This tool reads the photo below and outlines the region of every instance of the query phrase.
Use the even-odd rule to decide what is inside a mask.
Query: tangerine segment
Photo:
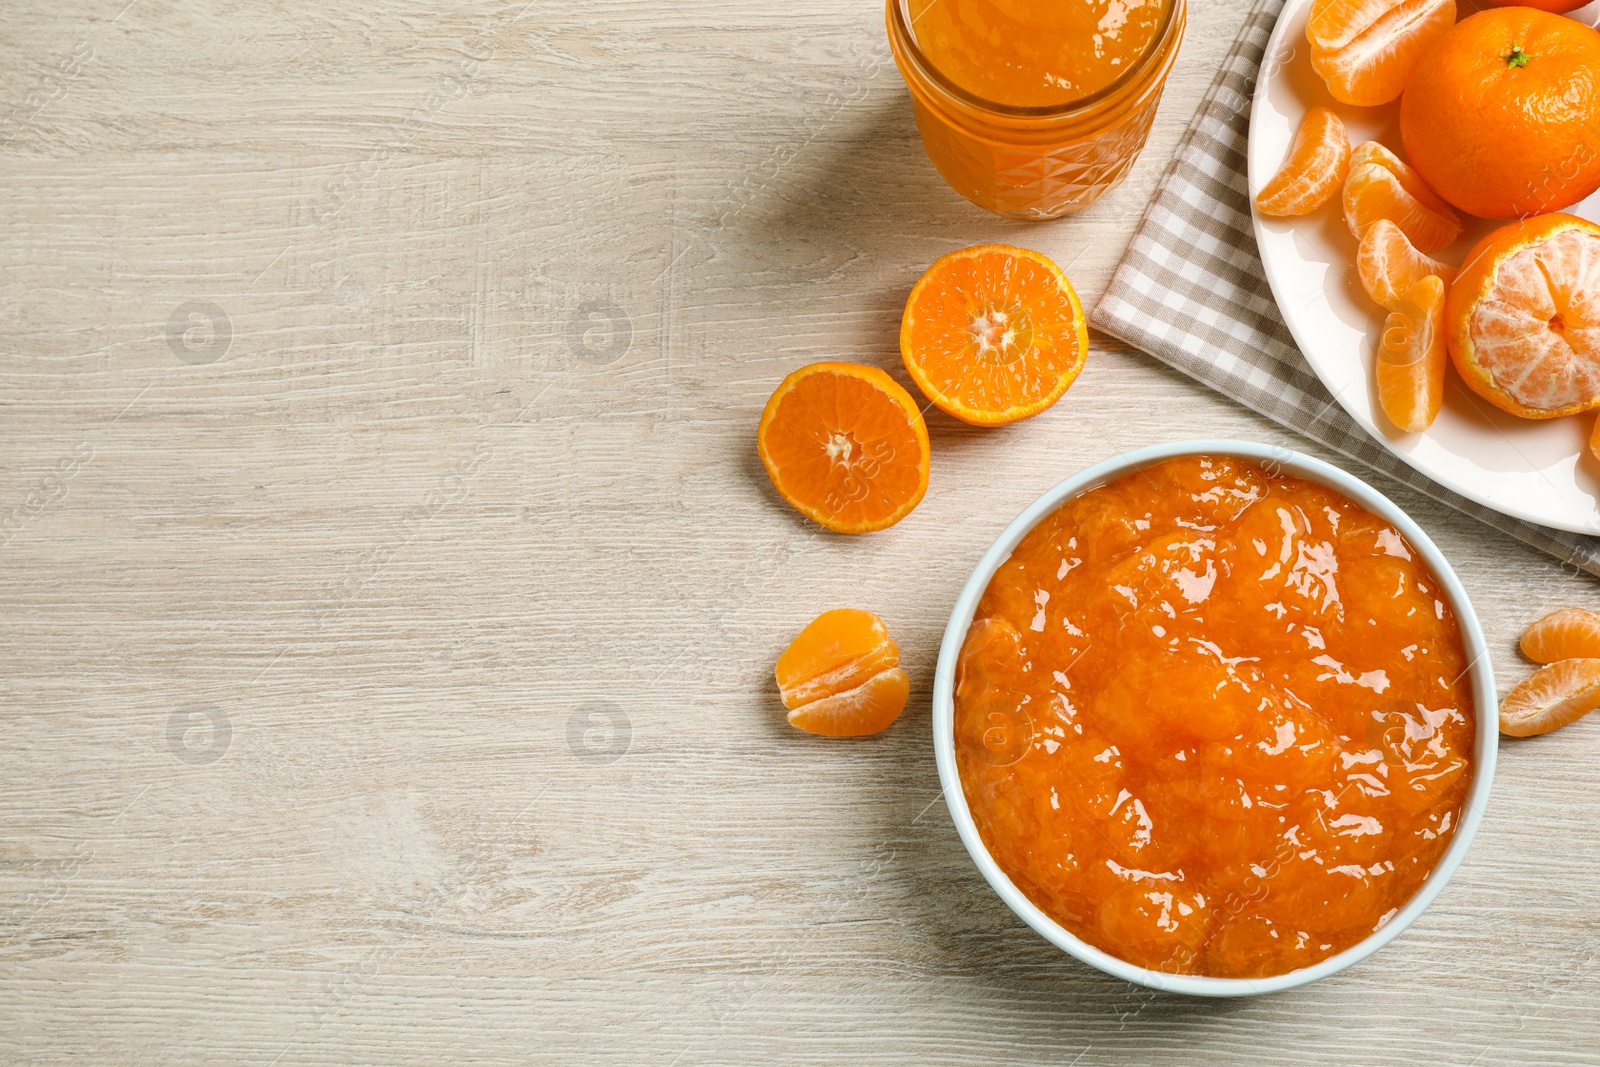
[[[899,647],[889,636],[881,618],[874,613],[858,609],[835,609],[823,613],[806,626],[777,660],[775,672],[783,702],[790,709],[853,688],[885,670],[899,666]]]
[[[1453,221],[1460,223],[1456,213],[1428,184],[1419,172],[1405,162],[1381,142],[1370,140],[1357,145],[1351,156],[1351,167],[1374,163],[1394,174],[1403,189],[1428,209]]]
[[[1447,287],[1457,274],[1456,269],[1417,251],[1396,224],[1387,219],[1379,219],[1368,227],[1361,239],[1357,255],[1358,274],[1365,290],[1375,302],[1392,311],[1406,291],[1425,277],[1436,275]]]
[[[1600,658],[1578,658],[1563,660],[1542,668],[1514,687],[1501,704],[1499,711],[1500,732],[1512,736],[1530,736],[1549,732],[1575,721],[1600,706]]]
[[[1307,25],[1307,40],[1315,48],[1327,51],[1337,51],[1351,42],[1391,10],[1398,6],[1399,0],[1314,0]]]
[[[1313,107],[1308,111],[1299,128],[1283,166],[1256,195],[1256,205],[1263,214],[1282,217],[1304,215],[1318,208],[1333,195],[1347,177],[1351,146],[1343,123],[1329,108]]]
[[[879,732],[891,725],[903,711],[909,695],[909,677],[903,669],[893,668],[879,673],[855,688],[809,703],[789,712],[787,717],[790,725],[810,733],[828,736],[861,736]]]
[[[860,533],[886,528],[901,520],[921,501],[927,488],[930,454],[926,425],[910,394],[881,369],[857,364],[826,362],[805,366],[786,377],[767,401],[758,430],[758,452],[776,490],[798,511],[822,525],[839,532]]]
[[[1525,418],[1553,418],[1600,406],[1600,226],[1572,215],[1555,213],[1508,224],[1484,238],[1469,254],[1446,301],[1445,322],[1450,355],[1462,377],[1474,391],[1502,409]]]
[[[1444,35],[1418,65],[1400,107],[1401,134],[1410,160],[1444,198],[1470,214],[1491,218],[1519,218],[1568,207],[1600,188],[1600,149],[1594,136],[1600,123],[1600,34],[1578,21],[1520,6],[1471,14]]]
[[[1342,47],[1331,49],[1312,46],[1311,65],[1324,80],[1331,95],[1339,102],[1361,106],[1373,106],[1390,102],[1400,96],[1417,65],[1430,48],[1455,22],[1455,0],[1406,0],[1388,10]]]
[[[1419,433],[1430,425],[1440,411],[1447,355],[1442,321],[1446,287],[1439,277],[1431,275],[1415,283],[1396,304],[1386,321],[1377,356],[1376,376],[1379,401],[1386,415],[1400,430]]]
[[[1600,658],[1600,613],[1580,608],[1565,608],[1550,613],[1529,626],[1521,637],[1520,648],[1529,659],[1542,664],[1577,658]]]
[[[878,732],[890,725],[902,712],[909,692],[909,677],[899,666],[899,650],[879,615],[859,609],[835,609],[820,614],[800,632],[777,661],[775,673],[790,724],[805,731],[830,736],[855,736]]]
[[[1380,219],[1387,219],[1395,223],[1415,247],[1424,252],[1431,252],[1452,242],[1460,231],[1460,220],[1433,211],[1407,190],[1394,172],[1375,162],[1352,167],[1344,186],[1343,205],[1347,225],[1358,240],[1364,236],[1367,229]]]
[[[1055,403],[1080,373],[1088,352],[1087,324],[1079,299],[1066,275],[1049,258],[1029,250],[992,243],[952,252],[935,261],[913,287],[905,308],[899,340],[905,367],[924,394],[944,412],[976,425],[1001,425],[1034,415]]]

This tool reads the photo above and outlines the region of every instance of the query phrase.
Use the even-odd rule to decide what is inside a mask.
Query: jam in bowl
[[[1496,739],[1494,689],[1476,618],[1458,580],[1420,529],[1373,489],[1327,464],[1284,450],[1231,442],[1198,442],[1131,453],[1055,487],[1006,530],[967,585],[946,634],[935,690],[935,733],[941,776],[958,830],[989,881],[1032,927],[1075,955],[1122,977],[1182,992],[1230,995],[1294,986],[1349,965],[1395,936],[1437,894],[1474,833],[1492,774]]]

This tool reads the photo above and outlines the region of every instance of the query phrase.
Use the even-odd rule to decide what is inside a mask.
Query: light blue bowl
[[[1480,824],[1490,792],[1498,745],[1497,696],[1487,647],[1475,611],[1456,574],[1430,538],[1399,507],[1363,481],[1330,464],[1286,448],[1233,440],[1193,440],[1154,446],[1121,454],[1064,480],[1037,499],[1009,524],[980,560],[956,602],[942,641],[933,694],[933,733],[939,777],[953,821],[969,853],[989,884],[1018,916],[1044,938],[1075,957],[1111,975],[1162,991],[1213,997],[1247,996],[1286,990],[1337,973],[1377,951],[1405,930],[1434,900],[1463,859]],[[1456,617],[1466,652],[1476,712],[1475,760],[1462,816],[1452,841],[1420,889],[1388,923],[1356,945],[1312,966],[1268,978],[1243,979],[1170,974],[1129,963],[1080,940],[1035,906],[1000,869],[984,845],[968,809],[955,759],[953,690],[958,656],[977,605],[994,574],[1033,527],[1067,500],[1137,470],[1173,457],[1202,454],[1242,458],[1333,489],[1394,525],[1420,554],[1439,582]]]

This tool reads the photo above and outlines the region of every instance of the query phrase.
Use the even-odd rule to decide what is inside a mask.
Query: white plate
[[[1313,105],[1329,106],[1346,122],[1352,146],[1374,138],[1404,157],[1398,122],[1399,103],[1362,109],[1335,102],[1310,66],[1305,28],[1312,0],[1288,0],[1269,41],[1253,100],[1247,162],[1255,231],[1267,279],[1294,340],[1324,385],[1365,431],[1406,462],[1450,490],[1497,511],[1543,525],[1586,534],[1600,534],[1600,463],[1588,455],[1587,441],[1595,416],[1584,415],[1548,420],[1524,420],[1499,411],[1468,390],[1450,370],[1441,414],[1426,432],[1411,435],[1393,429],[1378,407],[1373,386],[1373,358],[1385,313],[1365,293],[1353,268],[1357,245],[1343,221],[1338,196],[1313,214],[1297,219],[1269,219],[1254,212],[1253,196],[1280,167],[1304,113]],[[1433,256],[1459,264],[1474,242],[1501,223],[1468,218],[1461,239]],[[1600,221],[1599,192],[1567,211]],[[1598,4],[1573,14],[1592,26]]]

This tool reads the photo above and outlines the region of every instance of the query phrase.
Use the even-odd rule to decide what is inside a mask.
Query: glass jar
[[[1123,179],[1145,143],[1167,75],[1177,55],[1186,21],[1186,0],[1165,0],[1159,29],[1128,70],[1104,88],[1075,101],[1047,107],[1014,107],[988,101],[962,89],[933,66],[914,40],[907,0],[887,0],[888,34],[892,52],[912,98],[917,124],[927,155],[948,183],[971,202],[1000,215],[1029,219],[1050,219],[1081,210]]]

